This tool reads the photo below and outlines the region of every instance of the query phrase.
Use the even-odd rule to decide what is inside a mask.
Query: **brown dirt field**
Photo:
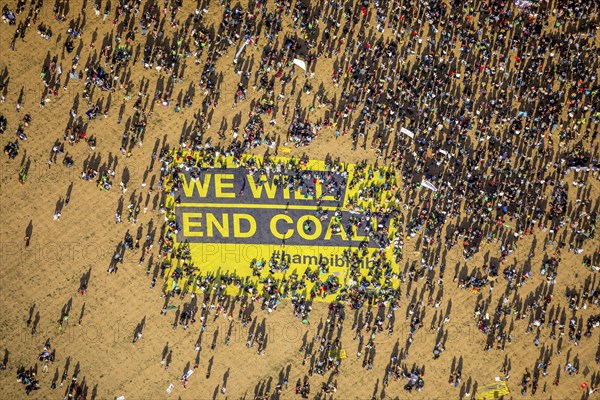
[[[247,333],[236,320],[229,347],[222,342],[228,323],[222,318],[210,322],[203,336],[199,367],[190,379],[186,390],[178,380],[195,358],[194,345],[199,335],[198,322],[188,330],[172,329],[173,313],[161,316],[160,284],[149,290],[150,281],[137,261],[139,255],[129,254],[116,276],[105,273],[116,244],[128,229],[134,233],[138,227],[114,223],[114,213],[121,194],[116,186],[110,192],[100,192],[94,183],[79,179],[83,161],[93,153],[84,143],[65,148],[75,159],[75,168],[46,164],[53,142],[61,139],[75,95],[81,96],[82,82],[73,82],[43,108],[38,107],[43,86],[38,73],[48,54],[60,56],[68,22],[60,23],[52,19],[52,3],[44,4],[40,20],[48,21],[55,34],[48,42],[35,34],[33,23],[24,42],[17,40],[15,52],[8,49],[15,27],[0,24],[0,71],[8,68],[10,79],[8,95],[0,110],[10,121],[2,140],[4,147],[25,112],[33,116],[18,157],[13,161],[2,155],[0,162],[0,322],[0,362],[5,351],[9,352],[7,369],[0,372],[0,399],[25,398],[24,387],[16,382],[16,368],[37,366],[41,389],[30,394],[29,399],[61,398],[75,369],[87,388],[87,399],[111,399],[121,395],[128,399],[178,398],[182,399],[239,398],[251,399],[258,391],[274,390],[283,371],[289,370],[289,385],[280,398],[300,398],[294,394],[294,384],[305,376],[309,366],[302,366],[303,354],[299,352],[304,337],[311,341],[327,314],[327,304],[316,304],[308,326],[293,317],[290,303],[284,303],[270,315],[257,309],[254,315],[260,324],[265,317],[268,345],[264,357],[245,346]],[[456,248],[449,253],[444,302],[438,311],[445,311],[448,298],[453,302],[445,353],[437,361],[431,356],[437,333],[428,329],[435,310],[428,308],[424,327],[417,332],[406,363],[425,365],[425,389],[419,393],[406,394],[403,389],[404,381],[390,381],[388,387],[382,387],[382,378],[394,345],[404,346],[410,328],[403,322],[408,300],[396,311],[397,324],[393,336],[377,335],[374,368],[368,372],[356,358],[357,343],[350,328],[356,314],[348,309],[341,342],[349,354],[334,379],[338,388],[332,399],[398,398],[433,399],[461,398],[465,391],[447,384],[452,361],[462,359],[462,381],[480,386],[494,382],[506,357],[513,365],[508,385],[514,397],[519,397],[519,382],[526,368],[531,372],[542,348],[553,354],[547,377],[540,379],[539,399],[572,399],[582,397],[581,383],[588,380],[598,367],[594,360],[598,344],[598,330],[576,347],[565,338],[561,355],[556,355],[556,341],[549,338],[549,328],[541,331],[539,348],[533,346],[534,333],[525,334],[526,322],[515,321],[512,343],[503,351],[483,351],[486,336],[477,331],[472,315],[477,295],[459,289],[452,282],[452,271],[457,262],[471,269],[482,264],[485,252],[498,253],[497,245],[487,245],[470,261],[464,261]],[[148,124],[144,145],[126,159],[119,151],[123,126],[117,124],[118,107],[125,102],[125,118],[132,114],[133,100],[124,101],[122,90],[113,94],[109,118],[91,122],[87,133],[97,135],[98,145],[94,154],[104,162],[110,157],[118,158],[116,185],[125,167],[131,176],[127,196],[134,190],[146,197],[148,190],[141,188],[142,176],[150,161],[154,142],[166,137],[167,143],[176,148],[183,125],[193,121],[193,110],[187,109],[178,114],[158,105]],[[221,99],[208,134],[217,140],[218,121],[241,111],[245,123],[249,100],[230,110],[237,77],[231,62],[235,50],[231,49],[216,65],[225,77]],[[349,136],[336,140],[333,131],[324,129],[311,147],[301,149],[317,160],[332,152],[349,161],[374,160],[373,152],[352,152]],[[566,252],[563,256],[552,305],[569,305],[563,296],[567,287],[581,289],[590,272],[581,265],[582,256]],[[97,29],[98,44],[113,25],[93,15],[93,4],[88,2],[81,61],[87,60],[92,33]],[[546,280],[536,271],[542,261],[544,236],[540,234],[531,278],[520,292],[523,299]],[[46,375],[37,357],[48,338],[57,356]],[[60,221],[52,220],[57,201],[73,182],[70,205],[64,207]],[[330,80],[331,60],[322,60],[314,83],[322,82],[333,92]],[[150,96],[159,73],[135,65],[132,80],[137,84],[142,76],[150,79]],[[508,260],[516,265],[526,260],[532,239],[527,237]],[[174,94],[198,78],[201,69],[189,61],[184,82],[177,85]],[[70,304],[70,323],[60,334],[56,325],[64,305]],[[27,181],[22,185],[16,180],[21,160],[32,160]],[[81,276],[91,268],[90,287],[84,296],[77,294]],[[140,217],[139,224],[162,223],[162,216],[150,210]],[[172,364],[165,372],[160,363],[165,342],[172,351]],[[56,372],[59,380],[67,363],[68,378],[63,387],[49,389]],[[580,375],[567,376],[564,365],[578,357]],[[143,338],[135,345],[130,342],[136,325],[144,320]],[[313,375],[311,397],[330,376]],[[405,262],[420,260],[409,242],[405,247]],[[33,304],[33,319],[40,317],[35,335],[26,323]],[[31,220],[33,228],[30,247],[24,247],[23,238]],[[211,4],[208,18],[218,19],[222,13],[218,4]],[[15,106],[21,87],[24,91],[23,111],[17,115]],[[505,284],[500,282],[492,294],[492,304],[497,304]],[[591,306],[577,313],[585,320],[599,310]],[[68,19],[76,17],[82,3],[72,3]],[[260,51],[248,48],[244,57],[254,56],[257,64]],[[226,396],[218,392],[225,375],[228,379]],[[66,72],[73,54],[60,59]],[[561,371],[560,386],[552,385],[557,369]],[[598,249],[598,240],[584,251],[586,255]],[[86,309],[80,326],[76,322],[84,304]],[[598,185],[595,181],[591,197],[598,198]],[[164,392],[171,382],[176,386],[171,394]],[[282,134],[286,127],[278,121],[276,130]],[[209,362],[212,366],[210,378],[205,377]],[[216,334],[217,349],[209,348]],[[306,95],[303,104],[308,105],[313,97]],[[193,10],[192,4],[185,4],[185,11]],[[293,148],[292,155],[302,152]]]

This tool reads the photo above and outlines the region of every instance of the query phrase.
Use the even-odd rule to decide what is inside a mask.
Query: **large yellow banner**
[[[392,290],[399,271],[395,261],[401,250],[402,234],[396,228],[400,194],[397,190],[395,171],[384,167],[345,163],[338,160],[317,161],[313,160],[245,155],[237,159],[209,153],[179,153],[170,156],[163,165],[165,185],[169,193],[167,204],[168,227],[162,248],[167,268],[165,291],[225,291],[229,294],[271,294],[277,297],[302,296],[330,300],[351,295],[354,290]]]

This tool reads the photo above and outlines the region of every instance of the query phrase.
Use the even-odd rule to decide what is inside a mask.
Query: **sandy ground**
[[[67,24],[52,20],[52,3],[44,4],[40,19],[52,26],[55,35],[48,42],[36,34],[33,25],[22,43],[19,39],[14,53],[7,47],[15,28],[0,24],[0,71],[8,68],[10,79],[7,98],[0,111],[10,121],[2,145],[12,136],[25,112],[33,117],[19,156],[13,161],[2,155],[0,162],[0,266],[0,357],[7,359],[7,370],[0,372],[0,398],[25,398],[24,387],[16,382],[16,369],[37,366],[41,389],[28,396],[32,398],[61,398],[73,372],[85,386],[88,398],[109,399],[122,395],[129,399],[179,398],[183,399],[246,398],[272,390],[286,374],[291,386],[282,393],[282,398],[295,398],[293,386],[304,377],[309,366],[302,366],[303,353],[298,352],[305,338],[312,341],[327,313],[327,304],[316,304],[309,325],[302,325],[292,314],[290,304],[284,303],[271,316],[257,310],[254,314],[259,324],[265,320],[268,344],[264,357],[245,347],[247,333],[236,320],[229,347],[222,342],[229,323],[222,318],[210,322],[202,340],[199,366],[185,390],[178,379],[195,360],[194,346],[200,333],[198,323],[187,330],[171,328],[174,314],[160,315],[160,287],[149,289],[150,280],[135,254],[129,254],[116,276],[105,273],[115,247],[127,229],[136,232],[129,224],[115,225],[113,216],[121,193],[117,187],[108,192],[100,192],[93,183],[79,179],[83,161],[93,154],[84,143],[65,148],[75,159],[75,168],[68,169],[61,165],[46,165],[53,142],[61,138],[75,97],[82,92],[81,83],[73,82],[43,108],[38,107],[43,86],[38,74],[47,56],[61,55]],[[449,270],[444,303],[440,311],[453,301],[445,353],[437,360],[431,359],[437,333],[428,329],[435,310],[428,309],[424,328],[418,331],[406,363],[426,366],[424,391],[407,395],[402,389],[404,381],[392,381],[384,389],[381,380],[395,344],[404,347],[409,325],[397,323],[394,336],[380,335],[376,337],[377,352],[373,369],[368,372],[356,358],[356,346],[350,326],[356,315],[349,310],[341,341],[349,356],[341,365],[335,398],[445,398],[459,398],[476,385],[492,384],[506,358],[512,366],[509,388],[519,397],[518,383],[526,368],[531,371],[543,349],[556,353],[556,342],[548,337],[548,329],[542,330],[540,347],[533,347],[533,335],[525,335],[526,322],[515,322],[514,341],[503,351],[483,351],[485,336],[477,331],[472,315],[477,295],[456,288]],[[193,121],[192,109],[178,114],[159,105],[149,122],[144,146],[136,149],[129,159],[118,154],[123,126],[117,124],[117,109],[123,102],[123,93],[114,93],[109,118],[92,122],[87,132],[98,136],[98,146],[94,155],[104,162],[110,157],[118,157],[117,178],[127,168],[131,177],[129,187],[147,195],[140,185],[156,140],[176,146],[183,124]],[[598,343],[597,330],[591,339],[585,339],[576,347],[566,339],[561,354],[553,356],[548,376],[541,379],[537,398],[570,399],[582,397],[581,382],[588,381],[598,366],[594,361]],[[580,290],[590,271],[581,266],[582,255],[564,254],[558,281],[554,288],[554,304],[565,306],[564,292],[567,287]],[[365,152],[351,152],[350,138],[335,140],[333,131],[325,131],[308,150],[313,158],[321,158],[332,149],[345,159],[357,161],[365,157]],[[100,40],[113,26],[95,16],[89,2],[81,59],[87,59],[91,34],[96,30]],[[243,102],[236,111],[230,108],[237,76],[226,80],[222,99],[213,124],[240,111],[245,118],[248,105]],[[46,375],[36,358],[48,338],[57,354]],[[463,382],[469,385],[455,388],[447,384],[452,362],[462,365]],[[60,222],[52,218],[58,200],[73,182],[69,205],[64,207]],[[544,283],[544,278],[535,272],[520,293],[523,298]],[[510,259],[518,264],[526,259],[532,238],[526,238]],[[469,270],[481,264],[484,253],[498,254],[497,246],[490,245],[465,264]],[[232,52],[220,59],[218,67],[227,77],[233,75]],[[59,334],[56,324],[65,305],[70,309],[70,324]],[[29,177],[23,186],[16,179],[21,162],[31,161]],[[145,71],[138,65],[134,67],[134,83],[143,75],[154,82],[159,75],[155,70]],[[84,296],[77,293],[81,276],[91,270],[89,289]],[[160,363],[165,345],[172,351],[172,366],[165,372]],[[563,367],[578,358],[580,374],[572,378],[564,373]],[[161,216],[150,211],[140,217],[139,224],[162,223]],[[184,90],[200,69],[192,64],[187,67],[186,81],[175,88]],[[54,376],[61,377],[66,368],[68,377],[64,387],[49,389]],[[134,328],[144,320],[143,338],[133,346],[131,342]],[[329,83],[330,68],[326,59],[319,67],[324,73],[316,79]],[[533,271],[541,264],[543,235],[539,237]],[[448,268],[464,261],[455,249],[449,253]],[[314,394],[329,374],[311,377]],[[25,91],[21,115],[14,111],[21,87]],[[217,4],[210,6],[210,18],[217,18],[222,12]],[[419,259],[408,244],[405,251],[408,262]],[[402,323],[408,302],[404,302],[395,316]],[[82,3],[71,4],[70,18],[76,17]],[[590,308],[577,313],[584,319],[598,311]],[[497,304],[503,283],[492,294],[492,304]],[[31,245],[25,248],[23,238],[31,228]],[[557,370],[561,371],[561,385],[552,385]],[[126,102],[126,116],[132,114],[132,101]],[[176,386],[170,395],[164,391],[172,382]],[[226,379],[227,395],[218,393]],[[73,55],[64,55],[63,69]],[[259,56],[259,52],[251,49],[245,54]],[[37,332],[32,335],[30,326],[37,323]],[[592,198],[598,197],[598,187],[593,188]],[[208,132],[216,136],[216,125]],[[208,366],[212,366],[210,377],[206,377]],[[215,339],[216,349],[209,349]]]

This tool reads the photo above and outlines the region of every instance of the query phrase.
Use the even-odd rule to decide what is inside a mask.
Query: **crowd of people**
[[[195,106],[194,121],[180,136],[154,149],[148,173],[158,159],[160,170],[147,188],[144,175],[145,207],[132,197],[128,220],[134,226],[146,214],[151,194],[160,193],[152,211],[165,217],[155,259],[151,256],[146,275],[154,268],[150,290],[162,278],[163,316],[174,306],[168,302],[192,296],[177,315],[173,327],[193,328],[198,310],[201,336],[212,312],[234,321],[233,311],[227,312],[233,287],[241,300],[238,322],[247,325],[252,319],[248,304],[256,304],[269,315],[286,299],[292,303],[295,318],[310,325],[315,299],[330,300],[326,325],[301,347],[307,376],[295,386],[295,393],[308,399],[312,375],[339,374],[345,311],[356,312],[353,327],[364,369],[373,370],[377,335],[394,336],[395,313],[404,308],[411,328],[402,350],[395,349],[384,372],[384,388],[392,380],[404,380],[406,392],[425,390],[425,367],[405,364],[417,330],[423,328],[425,316],[434,313],[430,330],[438,329],[432,359],[439,360],[446,348],[451,307],[447,286],[472,292],[476,299],[473,318],[478,331],[485,335],[483,349],[503,351],[518,330],[533,336],[532,345],[538,347],[545,328],[557,343],[556,354],[543,351],[538,360],[519,360],[527,369],[521,382],[521,394],[535,393],[552,360],[561,354],[564,332],[575,347],[599,326],[600,289],[591,276],[600,270],[600,253],[595,232],[599,214],[596,194],[600,177],[597,143],[600,122],[597,43],[600,21],[597,3],[577,0],[445,1],[424,0],[416,4],[396,0],[307,2],[301,1],[199,2],[197,9],[177,0],[160,2],[121,0],[113,5],[95,0],[96,23],[112,25],[99,44],[97,33],[89,34],[84,17],[69,15],[68,2],[56,1],[53,20],[39,21],[42,2],[3,5],[2,20],[13,33],[8,48],[18,53],[32,23],[47,41],[59,27],[64,35],[62,55],[48,56],[41,68],[40,109],[68,90],[70,81],[81,81],[81,102],[76,96],[61,140],[52,143],[48,168],[62,160],[65,169],[77,166],[76,158],[64,149],[85,142],[93,153],[107,142],[87,133],[90,127],[111,117],[124,126],[119,149],[105,149],[130,159],[142,147],[157,112],[175,118]],[[217,275],[196,265],[188,245],[176,242],[180,227],[175,216],[184,172],[196,180],[208,169],[220,168],[230,162],[251,177],[268,176],[276,186],[299,190],[308,197],[314,197],[313,182],[321,182],[338,204],[333,229],[351,237],[359,227],[367,229],[366,239],[356,248],[344,251],[345,279],[321,264],[288,275],[288,260],[280,253],[251,263],[252,278],[226,268]],[[128,251],[141,251],[140,265],[154,251],[154,236],[149,234],[141,245],[128,233],[110,261],[108,272],[116,274]],[[101,191],[112,190],[115,173],[111,163],[85,161],[80,178],[95,182]],[[15,137],[4,146],[4,153],[13,160],[28,143],[32,111],[19,119]],[[577,273],[582,285],[563,294],[567,307],[551,302],[562,295],[553,290],[561,278]],[[324,157],[325,171],[309,171],[310,154],[327,136],[331,147],[317,149]],[[7,98],[8,75],[0,75],[2,102],[14,102],[18,113],[24,108],[23,89],[17,99]],[[17,376],[29,392],[40,387],[34,371],[19,369]],[[263,333],[254,329],[247,341],[261,355],[267,351]],[[231,112],[222,110],[227,84],[235,87]],[[67,395],[73,398],[86,398],[74,377]],[[451,367],[450,385],[460,386],[462,369]],[[338,390],[331,380],[320,388],[317,399]],[[276,156],[299,147],[306,154],[282,160]],[[0,134],[6,133],[12,117],[0,113]],[[54,361],[48,345],[40,356],[42,362]],[[264,397],[280,396],[288,380]],[[592,394],[600,378],[595,374],[586,392]],[[580,366],[573,362],[564,371],[578,375]],[[133,344],[142,339],[143,324],[134,333]],[[563,261],[570,252],[580,265],[571,265]],[[450,253],[462,256],[456,266],[449,264]],[[116,117],[113,97],[124,99]],[[223,117],[220,128],[212,128],[217,114]],[[28,172],[21,168],[18,181],[24,183]],[[455,266],[452,283],[444,272]],[[121,178],[121,193],[127,192],[127,179]],[[62,207],[57,207],[53,219],[60,220]],[[191,372],[180,379],[186,388]],[[343,198],[343,188],[356,194]],[[122,223],[120,206],[114,220]],[[149,83],[157,76],[152,95]],[[501,298],[492,300],[495,287]],[[260,161],[254,154],[266,150]],[[510,368],[502,366],[508,381]],[[318,218],[331,217],[319,211]]]

